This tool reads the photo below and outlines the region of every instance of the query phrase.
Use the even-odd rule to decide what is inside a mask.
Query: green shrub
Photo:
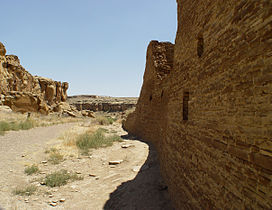
[[[109,123],[106,117],[98,117],[97,120],[100,125],[109,125]]]
[[[45,151],[46,154],[54,152],[57,152],[57,149],[52,147],[53,148],[47,149]]]
[[[92,148],[96,149],[97,148],[111,146],[113,145],[113,142],[119,141],[119,142],[123,140],[117,135],[109,136],[105,136],[104,131],[100,129],[98,129],[95,133],[91,134],[87,133],[87,132],[79,136],[76,142],[77,147],[83,151],[85,152]]]
[[[110,131],[107,129],[103,128],[99,128],[98,127],[97,132],[101,132],[108,133]]]
[[[30,120],[32,119],[28,119],[22,122],[12,122],[0,121],[0,135],[4,135],[5,131],[9,131],[11,130],[15,131],[22,130],[27,130],[33,128],[35,125],[34,121]]]
[[[113,118],[108,116],[107,117],[101,116],[97,118],[98,123],[101,125],[108,125],[112,124],[117,120]]]
[[[68,183],[69,180],[73,181],[78,180],[82,180],[83,178],[74,173],[68,173],[67,170],[61,170],[56,172],[55,172],[46,176],[45,179],[45,185],[48,186],[53,187],[62,186]]]
[[[108,137],[107,137],[109,142],[122,142],[123,141],[121,137],[118,135],[113,135]]]
[[[110,124],[112,124],[117,120],[111,117],[106,117],[109,123]]]
[[[58,151],[53,149],[53,150],[50,151],[49,159],[48,161],[55,165],[58,164],[63,161],[63,155],[61,155]]]
[[[19,129],[22,130],[28,130],[34,127],[35,125],[34,126],[34,121],[33,121],[29,119],[25,120],[24,122],[20,122],[19,125]]]
[[[0,130],[2,131],[6,131],[10,130],[10,123],[4,121],[0,121]]]
[[[27,175],[31,175],[38,172],[39,170],[38,166],[34,165],[26,167],[24,171]]]
[[[34,193],[37,189],[37,187],[33,185],[27,185],[29,186],[20,187],[16,188],[13,192],[15,195],[19,195],[23,196],[25,195],[29,196],[33,194],[34,194]]]

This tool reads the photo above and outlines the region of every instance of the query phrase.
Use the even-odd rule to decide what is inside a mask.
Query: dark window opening
[[[189,106],[188,108],[189,96],[189,92],[184,92],[183,99],[183,120],[186,121],[188,120],[188,110]]]
[[[163,90],[161,93],[161,98],[163,98],[164,92]]]
[[[201,37],[198,38],[197,49],[197,54],[199,58],[201,57],[204,51],[204,39]]]
[[[149,100],[150,101],[152,101],[152,95],[150,95]]]

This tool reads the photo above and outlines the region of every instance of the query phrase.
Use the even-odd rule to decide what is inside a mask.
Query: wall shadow
[[[125,182],[118,186],[116,190],[110,194],[109,200],[104,204],[104,210],[174,210],[171,204],[169,196],[167,187],[164,182],[160,174],[158,157],[155,149],[153,145],[148,142],[141,140],[141,141],[146,143],[149,147],[149,154],[147,159],[140,169],[137,175],[133,180]],[[122,136],[122,138],[127,139],[136,139],[132,137],[127,135],[126,136]]]

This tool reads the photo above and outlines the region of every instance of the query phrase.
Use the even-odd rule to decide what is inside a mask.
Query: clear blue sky
[[[32,74],[46,77],[61,81],[67,81],[70,85],[68,95],[83,94],[91,94],[115,96],[139,96],[145,65],[146,49],[150,40],[170,41],[174,42],[177,22],[176,13],[176,0],[59,0],[0,0],[1,10],[1,27],[0,40],[6,46],[7,54],[14,54],[19,57],[23,66]]]

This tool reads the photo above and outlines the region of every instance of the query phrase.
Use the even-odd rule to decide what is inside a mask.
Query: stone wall
[[[154,143],[159,151],[162,173],[169,187],[169,192],[177,209],[272,209],[272,56],[272,2],[268,0],[230,0],[226,1],[216,0],[178,0],[178,27],[175,46],[168,43],[151,42],[147,51],[147,61],[143,84],[139,100],[135,112],[129,115],[123,127],[131,133]]]
[[[53,110],[55,106],[62,102],[65,102],[67,98],[68,83],[66,82],[61,83],[53,80],[37,76],[33,76],[20,65],[20,61],[18,57],[14,55],[5,55],[6,51],[4,45],[0,42],[0,90],[1,100],[3,104],[7,105],[14,111],[27,112],[29,111],[34,112],[38,112],[46,114]]]

